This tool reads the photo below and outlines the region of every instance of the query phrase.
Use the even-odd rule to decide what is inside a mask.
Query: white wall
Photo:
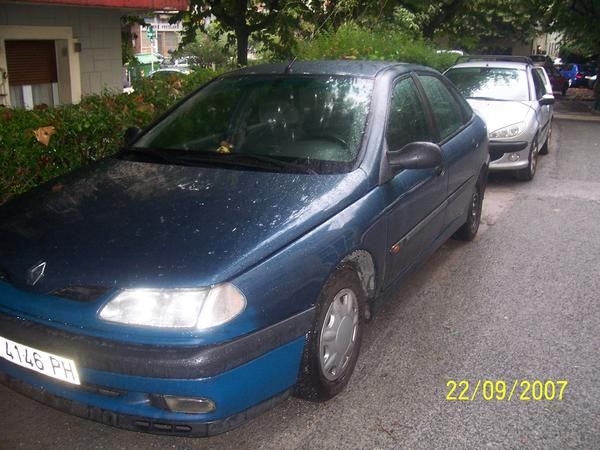
[[[121,11],[101,8],[75,7],[47,5],[0,3],[0,25],[52,27],[71,27],[73,38],[81,44],[81,50],[79,56],[81,79],[81,91],[82,95],[98,93],[104,88],[122,90],[121,28],[120,23]]]

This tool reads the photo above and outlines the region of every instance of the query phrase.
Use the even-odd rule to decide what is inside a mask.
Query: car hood
[[[347,174],[317,175],[155,164],[109,159],[81,172],[53,181],[0,207],[0,276],[22,289],[46,293],[73,287],[100,288],[206,286],[232,278],[318,225],[357,199],[367,191],[366,177],[361,169]],[[31,283],[40,273],[32,268],[45,262],[44,274],[37,283]]]
[[[468,102],[475,111],[482,117],[486,124],[489,133],[509,125],[525,120],[528,114],[532,109],[530,102],[481,100],[479,99],[468,99]]]

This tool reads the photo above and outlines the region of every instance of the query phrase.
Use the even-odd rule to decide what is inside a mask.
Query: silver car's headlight
[[[489,138],[495,139],[510,138],[517,136],[524,131],[526,126],[525,122],[519,122],[514,124],[489,132]]]
[[[210,288],[188,289],[126,289],[121,292],[104,306],[98,316],[106,321],[130,325],[161,328],[193,329],[200,330],[220,325],[230,321],[242,312],[246,305],[246,298],[233,284],[225,283]]]

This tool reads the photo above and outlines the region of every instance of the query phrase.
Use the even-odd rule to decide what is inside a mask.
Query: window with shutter
[[[55,48],[55,42],[52,40],[7,40],[5,43],[8,76],[10,85],[15,86],[44,84],[57,82],[57,68]]]

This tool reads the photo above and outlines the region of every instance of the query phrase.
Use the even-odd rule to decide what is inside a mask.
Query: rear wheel
[[[365,304],[364,294],[356,271],[350,266],[342,266],[330,278],[321,292],[317,306],[315,321],[306,342],[296,393],[299,397],[314,401],[323,401],[333,397],[345,388],[353,372],[359,354],[364,324],[364,317],[363,313]]]
[[[469,241],[473,240],[477,234],[480,223],[484,193],[485,191],[485,181],[480,178],[477,183],[471,198],[467,220],[457,231],[453,237],[458,240]]]
[[[528,165],[527,167],[516,172],[517,178],[522,181],[531,181],[534,177],[537,169],[538,149],[537,136],[532,143],[528,158]]]

